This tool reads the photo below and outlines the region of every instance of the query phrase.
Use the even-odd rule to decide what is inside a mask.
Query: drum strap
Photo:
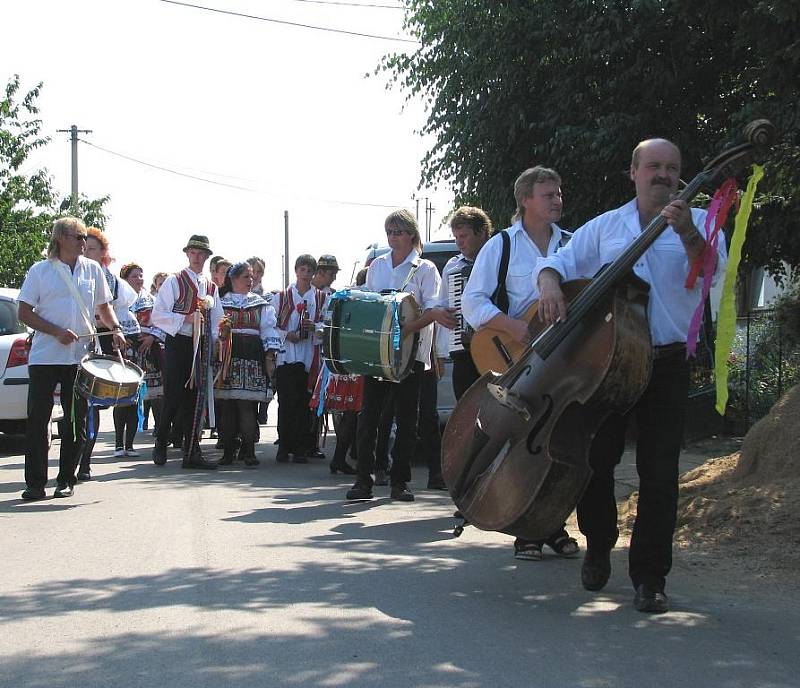
[[[412,262],[412,266],[407,276],[399,290],[400,292],[404,291],[421,265],[420,259],[416,259]]]
[[[88,309],[85,303],[81,297],[73,281],[58,264],[62,261],[55,259],[51,259],[57,272],[61,277],[77,304],[87,330],[87,334],[95,334],[96,331],[92,320],[89,316]]]

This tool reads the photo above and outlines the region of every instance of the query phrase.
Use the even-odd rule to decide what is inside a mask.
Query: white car
[[[27,420],[28,376],[28,351],[26,342],[29,330],[17,319],[17,298],[19,289],[0,288],[0,432],[11,434],[24,434]],[[63,415],[57,394],[52,419],[54,421],[60,420]]]

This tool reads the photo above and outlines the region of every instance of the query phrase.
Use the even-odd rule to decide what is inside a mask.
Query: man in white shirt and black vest
[[[54,497],[71,497],[76,480],[75,471],[85,437],[86,400],[79,396],[73,398],[73,388],[79,362],[89,351],[92,338],[83,336],[93,333],[95,312],[101,323],[113,331],[114,348],[125,347],[125,341],[118,320],[110,304],[112,297],[101,267],[97,262],[84,257],[88,229],[79,219],[67,217],[55,221],[47,253],[48,258],[33,265],[28,272],[18,296],[18,318],[35,331],[28,361],[29,382],[25,461],[25,478],[27,489],[21,494],[24,500],[44,499],[47,480],[48,449],[47,426],[50,421],[56,384],[61,383],[61,403],[67,422],[62,423],[59,469]],[[73,399],[75,404],[75,424],[71,423]],[[73,427],[77,430],[78,436],[74,436]]]
[[[616,503],[614,493],[614,469],[623,455],[628,418],[637,418],[636,464],[640,482],[637,511],[629,551],[629,575],[635,589],[634,607],[641,612],[660,613],[669,610],[664,584],[672,562],[672,539],[676,520],[678,491],[678,461],[682,443],[690,374],[685,350],[690,320],[701,299],[702,279],[690,287],[684,286],[691,267],[704,253],[706,243],[699,231],[707,215],[704,210],[690,208],[684,200],[674,199],[680,178],[681,154],[676,145],[662,138],[641,141],[633,152],[629,175],[636,187],[636,197],[621,207],[598,216],[576,230],[570,243],[557,253],[538,262],[533,275],[541,293],[538,314],[548,325],[568,315],[560,282],[593,275],[620,256],[636,240],[647,225],[661,214],[672,228],[664,230],[637,261],[632,271],[650,286],[647,312],[654,357],[652,372],[647,388],[629,414],[612,413],[594,436],[588,457],[593,476],[577,506],[578,523],[588,542],[582,570],[582,584],[587,590],[598,591],[607,584],[611,572],[610,553],[618,538]],[[701,278],[713,280],[723,272],[726,259],[725,242],[721,241],[713,257],[714,272]]]
[[[165,349],[164,402],[153,452],[153,462],[163,466],[167,459],[167,447],[171,425],[176,422],[183,432],[183,468],[215,469],[217,464],[203,458],[196,436],[191,435],[198,393],[198,384],[187,384],[192,374],[196,356],[195,343],[213,348],[218,336],[218,327],[223,314],[216,285],[203,274],[204,265],[212,254],[207,236],[192,235],[184,248],[190,266],[166,278],[158,292],[151,316],[151,322],[166,333]],[[195,323],[204,323],[204,318],[210,318],[211,341],[205,342],[200,332],[195,332]],[[195,313],[200,308],[203,317],[199,320]],[[198,351],[198,361],[203,359]]]

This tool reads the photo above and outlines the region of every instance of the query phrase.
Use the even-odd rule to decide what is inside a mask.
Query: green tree
[[[16,74],[6,86],[4,98],[0,103],[0,284],[7,286],[19,286],[29,266],[40,258],[48,239],[55,201],[50,179],[45,169],[25,174],[22,167],[31,153],[47,144],[49,139],[41,135],[41,120],[36,117],[38,110],[35,103],[41,88],[41,83],[19,99],[20,78]]]
[[[52,222],[56,217],[71,213],[68,199],[62,201],[52,188],[52,182],[46,168],[25,172],[25,164],[32,153],[48,144],[50,139],[41,135],[42,122],[38,117],[36,102],[42,87],[41,82],[25,94],[21,94],[19,76],[15,75],[7,84],[3,98],[0,102],[0,286],[19,287],[30,266],[40,259],[49,239]],[[94,200],[80,195],[76,214],[89,224],[104,228],[107,220],[104,208],[109,196]]]
[[[690,177],[727,141],[735,139],[743,124],[755,116],[771,118],[784,136],[771,162],[745,256],[775,270],[780,257],[800,266],[800,246],[789,229],[797,181],[798,122],[797,37],[798,2],[786,0],[767,3],[751,0],[739,3],[648,0],[601,2],[594,0],[505,0],[489,3],[466,0],[407,0],[406,28],[422,42],[416,52],[388,55],[379,68],[410,95],[424,95],[430,114],[420,133],[434,135],[435,143],[423,160],[422,184],[450,182],[459,202],[482,204],[498,226],[505,226],[514,208],[512,185],[517,173],[539,163],[556,168],[564,176],[565,226],[576,227],[591,217],[632,197],[632,187],[627,177],[631,150],[640,139],[660,135],[676,141],[683,151],[685,176]],[[763,244],[766,227],[779,250],[767,261]]]

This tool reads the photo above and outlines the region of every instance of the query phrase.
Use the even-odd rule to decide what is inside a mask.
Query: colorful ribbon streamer
[[[716,268],[718,243],[720,230],[726,222],[731,208],[739,196],[735,178],[729,178],[715,193],[709,207],[704,226],[706,243],[702,255],[692,265],[684,286],[688,289],[693,289],[701,272],[706,277],[703,281],[700,300],[691,319],[687,335],[687,358],[695,356],[699,332],[704,312],[704,307],[710,293],[712,282],[712,276]],[[714,225],[712,230],[712,221]]]
[[[734,231],[729,251],[729,255],[717,323],[717,334],[715,350],[715,372],[717,401],[716,410],[721,416],[725,413],[728,397],[728,362],[736,328],[735,287],[740,260],[756,188],[764,173],[763,166],[754,164],[752,174],[749,180],[736,217]]]

